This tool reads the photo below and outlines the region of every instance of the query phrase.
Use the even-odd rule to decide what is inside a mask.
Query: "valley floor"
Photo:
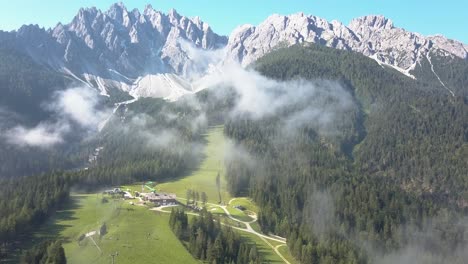
[[[100,193],[90,194],[82,194],[74,193],[67,210],[61,211],[43,228],[36,235],[36,239],[42,239],[46,237],[59,237],[64,240],[64,248],[68,263],[111,263],[111,254],[119,253],[115,258],[116,263],[201,263],[193,258],[169,228],[169,218],[170,208],[152,208],[145,206],[138,206],[139,199],[129,200],[113,199]],[[155,190],[177,194],[180,203],[186,204],[186,189],[207,193],[208,198],[207,209],[214,214],[219,214],[224,225],[233,226],[243,238],[252,243],[256,243],[260,253],[265,261],[272,263],[295,263],[283,239],[262,234],[256,220],[257,207],[247,198],[237,197],[232,199],[227,190],[223,167],[224,147],[223,127],[212,127],[206,136],[207,144],[204,149],[204,161],[188,175],[172,181],[156,184]],[[125,190],[141,191],[142,183],[137,183],[132,185],[121,187]],[[108,233],[101,237],[97,232],[105,222]],[[216,176],[220,174],[220,183],[219,193],[216,181]],[[234,206],[243,206],[246,210],[240,211]],[[107,202],[102,200],[107,197]]]

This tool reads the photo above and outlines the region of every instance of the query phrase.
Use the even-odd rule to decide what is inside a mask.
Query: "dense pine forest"
[[[44,241],[30,249],[25,252],[24,253],[20,260],[20,264],[28,264],[32,263],[43,264],[49,263],[60,264],[67,264],[65,253],[60,241]]]
[[[19,242],[20,237],[32,231],[45,221],[50,215],[67,203],[69,195],[70,188],[73,182],[71,175],[63,173],[56,172],[39,176],[0,180],[0,213],[0,259],[3,257],[8,257],[7,249],[11,247],[16,247]],[[38,252],[42,250],[37,249]]]

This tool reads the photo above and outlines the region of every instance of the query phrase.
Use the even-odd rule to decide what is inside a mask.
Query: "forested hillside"
[[[21,242],[20,237],[37,228],[41,224],[53,213],[68,201],[70,188],[73,184],[74,180],[71,174],[67,174],[55,172],[50,174],[31,177],[24,177],[17,179],[6,179],[0,180],[0,259],[9,257],[9,249],[15,248]]]
[[[466,125],[468,113],[467,101],[464,96],[452,97],[439,82],[415,81],[389,69],[383,69],[371,60],[358,54],[316,46],[306,48],[296,47],[275,52],[259,60],[257,68],[261,73],[272,78],[290,79],[295,78],[313,79],[318,78],[340,80],[345,83],[349,83],[361,107],[361,112],[365,118],[362,133],[366,135],[363,141],[354,148],[353,158],[365,174],[380,174],[392,177],[407,188],[423,192],[439,195],[450,192],[452,197],[461,198],[467,195],[468,181],[464,172],[468,163],[466,157],[468,153],[468,129]],[[468,88],[463,80],[465,75],[461,74],[451,78],[452,82],[457,85],[456,91],[466,92]],[[463,72],[466,68],[466,62],[457,68]]]
[[[55,149],[23,146],[10,142],[7,136],[11,133],[17,135],[15,128],[21,128],[46,127],[38,124],[42,122],[49,123],[58,119],[57,114],[50,110],[47,105],[50,105],[55,93],[75,85],[72,81],[64,76],[36,63],[29,57],[2,43],[0,50],[0,150],[0,164],[0,178],[6,178],[36,174],[62,168],[73,168],[86,159],[77,149],[68,144]],[[71,135],[68,139],[72,142],[78,135]]]
[[[312,120],[303,124],[292,133],[284,133],[284,122],[296,109],[281,109],[274,118],[253,119],[245,116],[232,118],[226,123],[225,134],[235,140],[236,147],[246,150],[250,157],[227,160],[228,178],[233,193],[248,193],[262,207],[259,219],[263,230],[286,236],[293,255],[303,263],[374,263],[407,251],[419,261],[424,258],[427,263],[463,263],[463,256],[456,250],[466,246],[466,223],[463,218],[468,180],[466,176],[467,160],[467,99],[459,96],[452,97],[438,82],[419,82],[406,77],[393,70],[383,68],[370,59],[358,54],[316,46],[296,47],[278,50],[260,59],[254,66],[261,73],[274,79],[287,80],[300,78],[313,80],[320,79],[334,80],[348,88],[355,99],[357,109],[340,113],[334,122],[343,126],[336,133],[322,133]],[[427,242],[415,244],[415,236]],[[467,87],[458,87],[459,91],[466,91]],[[325,99],[325,104],[335,103]]]
[[[92,157],[88,170],[78,172],[83,175],[81,179],[88,185],[119,184],[150,179],[159,179],[176,177],[185,171],[196,165],[199,160],[199,145],[203,143],[201,135],[207,124],[202,111],[182,102],[172,103],[159,99],[143,98],[134,103],[127,105],[122,105],[108,122],[103,130],[94,138],[85,144],[101,149],[97,155]]]
[[[84,127],[74,121],[70,121],[64,108],[69,107],[75,107],[78,112],[87,106],[76,106],[77,99],[61,102],[61,97],[68,90],[89,88],[83,84],[34,61],[31,57],[18,51],[8,41],[0,42],[0,150],[0,164],[0,178],[8,178],[33,175],[57,170],[74,169],[82,167],[86,164],[88,157],[94,150],[94,146],[86,144],[83,140],[89,138],[90,127]],[[132,99],[126,92],[111,90],[112,97],[99,96],[96,92],[96,98],[84,98],[88,100],[96,101],[94,112],[113,107],[113,103]],[[47,136],[56,137],[64,137],[56,144],[47,146]],[[28,140],[33,140],[35,144],[28,144]],[[90,129],[97,130],[97,126]]]
[[[32,122],[49,117],[49,115],[40,104],[49,99],[54,91],[61,90],[73,82],[64,76],[36,63],[29,57],[20,53],[12,48],[8,48],[8,45],[3,45],[0,49],[0,92],[2,96],[0,98],[0,105],[19,114],[27,121]]]
[[[456,96],[467,96],[468,78],[468,63],[463,59],[452,56],[443,52],[431,51],[425,59],[424,57],[411,73],[421,82],[431,83],[445,86],[447,93],[453,92]]]

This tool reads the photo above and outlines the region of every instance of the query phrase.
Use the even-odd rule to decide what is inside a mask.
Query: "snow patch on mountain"
[[[174,74],[156,74],[146,75],[137,79],[135,83],[132,87],[130,91],[130,95],[137,98],[140,97],[149,97],[162,98],[173,101],[184,95],[188,94],[193,93],[193,89],[190,83],[186,81],[180,77]]]
[[[413,79],[417,79],[416,78],[414,75],[410,74],[410,71],[413,70],[416,64],[408,69],[405,70],[396,66],[389,64],[386,63],[379,59],[376,54],[373,55],[368,58],[370,58],[376,61],[379,65],[383,67],[386,66],[396,70],[401,73]]]
[[[441,79],[437,73],[435,72],[433,64],[432,65],[430,54],[428,54],[430,53],[426,54],[427,59],[431,67],[431,70],[434,74],[440,83],[444,88],[448,90],[448,91],[452,96],[453,97],[455,96],[454,92],[446,86],[444,82]]]

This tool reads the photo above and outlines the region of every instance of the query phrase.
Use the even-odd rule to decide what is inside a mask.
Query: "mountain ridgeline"
[[[425,36],[396,27],[390,19],[382,16],[371,15],[353,19],[349,25],[345,25],[338,21],[328,21],[322,18],[301,13],[286,16],[274,14],[257,26],[247,25],[238,26],[228,37],[214,33],[210,26],[198,17],[190,18],[183,16],[172,9],[167,14],[156,10],[149,4],[142,10],[129,10],[121,3],[115,3],[105,12],[95,8],[82,8],[68,24],[59,23],[51,29],[43,29],[36,25],[26,25],[13,32],[0,32],[0,45],[14,47],[18,52],[30,57],[37,63],[64,75],[81,83],[96,88],[104,95],[110,95],[117,90],[131,93],[136,96],[169,97],[174,95],[162,92],[168,87],[153,88],[151,84],[157,81],[172,89],[176,86],[179,93],[193,93],[196,89],[190,82],[210,71],[210,66],[223,62],[237,62],[245,66],[273,50],[280,47],[304,43],[313,43],[348,51],[358,52],[375,60],[384,65],[391,66],[409,76],[429,78],[443,82],[448,82],[447,78],[459,73],[456,66],[449,75],[439,74],[438,60],[431,58],[439,56],[450,62],[458,60],[465,61],[468,57],[468,45],[440,36]],[[194,47],[206,51],[225,50],[216,56],[207,60],[208,56],[198,56],[193,51]],[[177,79],[186,79],[174,82],[160,76],[177,75]]]

